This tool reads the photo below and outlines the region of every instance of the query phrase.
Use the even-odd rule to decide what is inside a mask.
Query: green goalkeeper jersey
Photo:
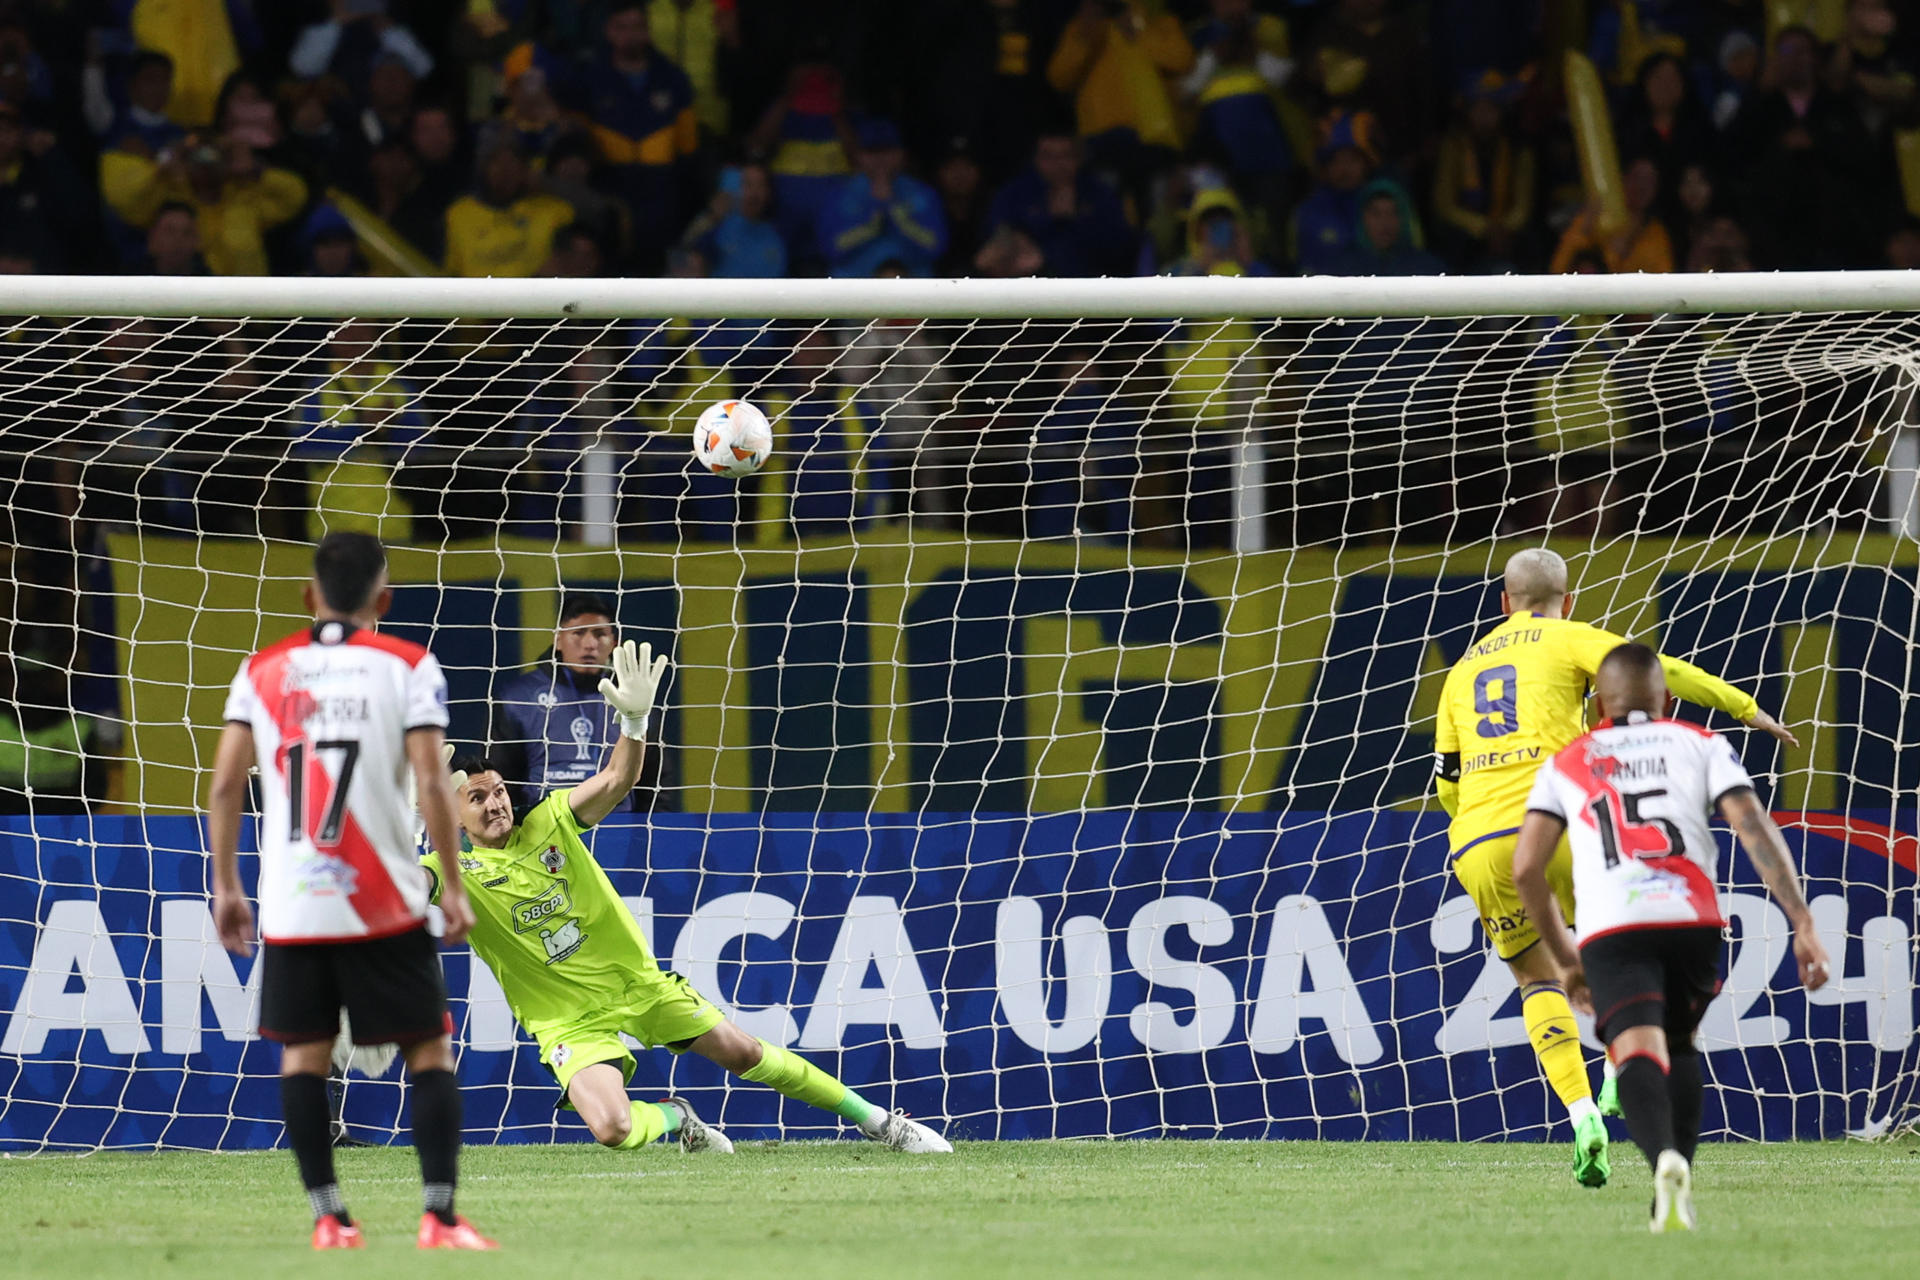
[[[473,848],[461,854],[462,880],[476,916],[468,941],[494,974],[516,1019],[537,1039],[545,1028],[577,1023],[585,1014],[628,1003],[636,991],[660,980],[658,965],[636,920],[580,838],[582,829],[570,807],[571,788],[551,793],[526,814],[502,849]],[[432,876],[432,897],[439,898],[442,854],[431,853],[422,860]]]

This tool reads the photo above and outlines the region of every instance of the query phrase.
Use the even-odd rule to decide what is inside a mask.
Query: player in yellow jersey
[[[1517,552],[1506,564],[1501,605],[1506,619],[1476,641],[1450,671],[1442,691],[1435,737],[1437,790],[1451,820],[1449,839],[1453,870],[1473,901],[1496,952],[1511,968],[1521,989],[1527,1032],[1549,1083],[1567,1108],[1575,1129],[1575,1176],[1584,1186],[1603,1186],[1608,1178],[1607,1137],[1601,1109],[1594,1101],[1574,1018],[1556,969],[1518,895],[1513,880],[1513,851],[1538,768],[1585,731],[1585,701],[1591,677],[1622,637],[1569,619],[1574,603],[1564,559],[1544,548]],[[1662,656],[1668,686],[1680,699],[1720,710],[1791,745],[1798,741],[1746,693],[1684,661]],[[1569,925],[1574,919],[1569,860],[1564,839],[1549,862],[1547,878]]]

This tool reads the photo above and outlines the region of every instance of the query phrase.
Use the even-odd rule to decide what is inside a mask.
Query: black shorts
[[[346,1008],[355,1044],[408,1044],[436,1037],[450,1030],[444,979],[434,937],[423,927],[393,936],[363,941],[298,944],[263,943],[260,1035],[286,1045],[332,1040],[338,1034],[340,1009]]]
[[[1696,1029],[1720,986],[1721,930],[1711,926],[1620,930],[1583,944],[1581,956],[1596,1015],[1596,1030],[1608,1044],[1623,1030],[1639,1026],[1661,1026],[1666,1031],[1670,1053],[1675,1046],[1690,1047]]]

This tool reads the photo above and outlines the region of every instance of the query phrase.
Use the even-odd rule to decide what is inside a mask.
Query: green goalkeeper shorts
[[[624,999],[572,1022],[544,1027],[534,1032],[542,1062],[560,1085],[562,1096],[558,1106],[572,1109],[565,1095],[573,1077],[585,1067],[603,1062],[618,1065],[626,1082],[631,1080],[637,1064],[622,1038],[623,1033],[650,1047],[666,1047],[675,1052],[725,1021],[725,1015],[674,972],[658,971],[646,981],[630,985]]]

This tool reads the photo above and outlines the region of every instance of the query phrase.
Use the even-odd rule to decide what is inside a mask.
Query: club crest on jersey
[[[563,1043],[555,1043],[549,1055],[551,1063],[556,1069],[564,1066],[571,1056],[571,1049]]]
[[[544,690],[535,695],[535,704],[544,709],[551,709],[559,703],[556,695],[550,691]]]
[[[565,865],[565,856],[556,845],[550,845],[540,856],[540,862],[550,874],[558,874]]]
[[[357,885],[357,873],[352,866],[342,859],[325,855],[317,855],[301,862],[295,869],[293,889],[295,896],[317,898],[352,897]]]

